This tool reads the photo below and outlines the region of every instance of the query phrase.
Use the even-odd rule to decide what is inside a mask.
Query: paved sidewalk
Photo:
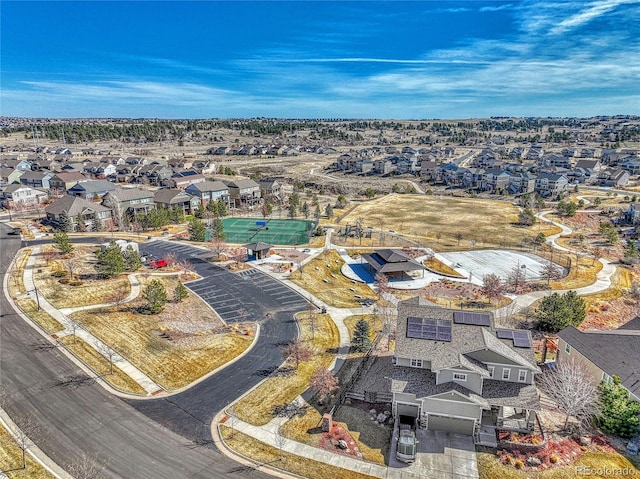
[[[33,278],[33,271],[36,261],[36,257],[40,250],[39,246],[34,247],[26,265],[23,276],[24,285],[28,295],[38,301],[41,309],[47,313],[63,325],[64,330],[55,334],[59,337],[71,335],[75,332],[76,336],[82,339],[88,344],[92,346],[107,359],[109,358],[102,351],[109,351],[110,348],[85,329],[78,325],[65,314],[51,305],[47,300],[40,295],[36,299],[34,294],[36,290]],[[144,388],[148,395],[154,394],[164,390],[163,388],[154,382],[142,372],[128,361],[116,353],[112,358],[113,364],[119,368]],[[90,309],[113,305],[112,303],[104,305],[94,305],[77,308],[69,308],[65,311],[69,312],[85,309]],[[134,289],[132,286],[132,294]]]

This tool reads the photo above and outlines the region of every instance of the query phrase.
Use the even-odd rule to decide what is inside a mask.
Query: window
[[[423,364],[423,361],[420,359],[411,359],[411,367],[422,368]]]
[[[488,366],[488,371],[491,378],[494,378],[494,374],[495,368],[494,366]]]
[[[603,373],[603,377],[602,379],[605,383],[610,384],[612,383],[612,379],[611,376],[606,373]]]
[[[571,346],[567,343],[565,347],[565,352],[568,354],[572,353],[571,352]]]
[[[502,379],[505,380],[509,380],[510,378],[510,368],[504,368],[502,372]]]
[[[521,382],[526,382],[527,378],[527,371],[525,370],[519,370],[518,381]]]
[[[456,380],[465,381],[467,380],[467,376],[466,374],[458,373],[454,373],[453,375],[453,379]]]

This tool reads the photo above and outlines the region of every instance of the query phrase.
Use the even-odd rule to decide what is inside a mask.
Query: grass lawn
[[[376,294],[366,285],[359,282],[353,282],[341,273],[341,268],[344,262],[335,250],[329,250],[307,263],[302,272],[296,271],[291,274],[288,279],[331,306],[346,308],[361,307],[355,295],[367,298],[376,299]]]
[[[232,434],[231,428],[223,425],[220,428],[221,434],[226,444],[232,449],[262,465],[266,465],[296,474],[309,479],[372,479],[372,476],[347,470],[309,459],[301,459],[300,457],[261,442],[242,433],[236,432]]]
[[[6,477],[13,479],[55,479],[55,476],[48,471],[36,461],[27,453],[26,458],[27,468],[22,470],[22,452],[8,431],[0,425],[0,471],[12,471],[10,472],[5,472]]]
[[[356,219],[361,218],[365,228],[370,226],[376,229],[391,230],[414,239],[439,251],[466,250],[476,247],[498,247],[502,242],[521,244],[522,240],[542,232],[548,235],[557,231],[557,227],[543,222],[532,228],[524,228],[517,225],[518,208],[506,201],[497,201],[466,198],[417,195],[389,195],[359,204],[340,221],[341,225],[356,224]],[[462,234],[459,242],[456,236]],[[474,246],[470,240],[476,240]]]
[[[550,284],[551,289],[555,290],[562,289],[576,289],[593,284],[596,280],[596,276],[602,269],[602,263],[586,256],[580,256],[577,269],[575,263],[576,259],[575,255],[571,255],[571,259],[572,261],[570,270],[567,276],[557,281],[551,281]]]
[[[424,266],[428,268],[431,271],[449,276],[452,276],[458,278],[462,278],[463,276],[452,268],[436,258],[434,257],[423,261]]]
[[[360,409],[347,406],[342,406],[333,420],[349,433],[356,443],[363,455],[363,459],[373,463],[384,464],[389,451],[391,436],[391,430],[372,422],[368,413]],[[283,435],[295,441],[304,443],[312,446],[319,447],[322,434],[319,427],[322,416],[317,409],[310,407],[305,415],[301,417],[297,416],[286,422],[280,430]]]
[[[314,338],[311,338],[311,331],[307,320],[300,320],[301,339],[315,352],[310,361],[300,363],[297,369],[288,374],[272,375],[253,390],[238,401],[234,406],[236,415],[244,421],[257,425],[267,424],[273,417],[272,412],[276,406],[290,403],[308,387],[310,378],[314,371],[319,367],[328,367],[331,363],[339,346],[339,334],[336,326],[328,315],[318,314]],[[299,318],[304,317],[306,313],[300,313]],[[287,365],[294,368],[293,362]]]
[[[110,374],[110,367],[109,360],[96,351],[92,346],[88,344],[80,338],[76,337],[74,341],[73,335],[69,335],[59,339],[62,343],[85,363],[91,367],[100,377],[114,387],[124,392],[136,394],[145,395],[146,391],[135,381],[114,364],[113,367],[113,374]]]
[[[38,310],[36,301],[31,299],[21,299],[16,301],[21,310],[34,321],[37,323],[49,333],[55,333],[64,330],[64,328],[62,324],[46,312],[42,310]]]
[[[34,281],[38,289],[55,308],[66,308],[111,302],[111,297],[116,290],[123,290],[128,295],[130,291],[130,284],[126,276],[119,276],[108,280],[98,279],[88,279],[83,281],[81,285],[75,286],[59,283],[60,278],[51,276],[56,271],[66,271],[65,259],[47,259],[47,253],[55,250],[52,245],[44,245],[36,261],[34,272]],[[72,255],[76,263],[75,267],[74,276],[81,274],[95,275],[95,252],[98,246],[76,245]]]
[[[23,281],[24,269],[32,251],[32,248],[25,248],[20,252],[16,258],[14,266],[9,274],[8,283],[9,294],[13,297],[21,294],[25,294],[26,290]]]
[[[590,479],[621,478],[636,477],[640,472],[623,456],[617,453],[587,452],[572,465],[554,468],[538,472],[527,472],[517,469],[513,466],[503,465],[493,453],[477,453],[479,475],[479,479],[577,479],[585,476]],[[598,474],[597,471],[605,472],[605,469],[620,472],[607,474]],[[580,472],[582,468],[591,468],[591,473],[587,474]],[[626,474],[621,473],[626,470],[630,472]]]
[[[134,311],[145,303],[141,298],[119,306],[77,312],[72,315],[74,319],[163,387],[172,390],[186,386],[241,354],[250,346],[255,336],[255,324],[241,324],[225,327],[215,312],[197,297],[191,294],[181,303],[168,302],[161,314],[153,315],[140,314]],[[177,276],[156,277],[162,282],[170,296],[177,283]],[[153,277],[141,277],[142,288]]]

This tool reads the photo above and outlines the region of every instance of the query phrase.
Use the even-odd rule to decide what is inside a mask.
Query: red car
[[[153,269],[162,268],[168,266],[168,264],[166,260],[162,259],[158,259],[150,264],[150,268],[155,268]]]

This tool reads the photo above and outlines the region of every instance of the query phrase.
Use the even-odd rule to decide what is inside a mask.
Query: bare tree
[[[174,252],[170,252],[166,253],[163,259],[167,262],[168,265],[172,265],[176,263],[177,261],[177,254]]]
[[[518,293],[525,283],[526,276],[524,271],[520,264],[517,264],[509,271],[506,278],[505,283],[509,291],[516,293]]]
[[[193,272],[194,271],[194,267],[192,263],[188,260],[184,259],[177,264],[182,274],[188,274]]]
[[[289,440],[284,436],[282,434],[279,427],[274,430],[274,440],[275,444],[278,448],[279,452],[279,459],[282,460],[283,454],[283,449]]]
[[[335,376],[332,371],[325,367],[318,367],[312,374],[310,381],[310,388],[315,391],[318,396],[319,403],[323,403],[326,399],[330,398],[334,391],[338,390],[338,380]]]
[[[381,297],[375,304],[374,313],[379,315],[382,321],[382,335],[386,338],[387,346],[387,351],[390,351],[391,339],[394,334],[394,327],[395,323],[396,309],[391,301]]]
[[[505,287],[502,282],[501,278],[495,274],[489,274],[484,276],[483,277],[483,284],[480,291],[489,301],[490,303],[494,300],[498,300],[503,295]]]
[[[317,324],[318,320],[317,310],[314,304],[310,300],[307,305],[307,319],[309,323],[309,327],[311,332],[311,340],[315,339],[315,332],[317,328]]]
[[[573,360],[566,362],[556,363],[554,370],[545,372],[539,380],[539,386],[546,394],[566,415],[564,429],[566,429],[570,417],[574,417],[582,423],[586,423],[593,417],[598,415],[600,410],[599,401],[598,383],[589,374],[583,365]]]
[[[73,279],[74,274],[77,270],[79,266],[80,262],[78,258],[77,258],[72,255],[68,258],[63,259],[62,261],[66,269],[69,273],[69,278]]]
[[[77,342],[77,338],[76,334],[79,327],[80,327],[76,321],[71,320],[70,324],[69,328],[70,327],[73,337],[73,343],[75,346]]]
[[[40,427],[31,416],[21,415],[15,418],[16,430],[13,432],[13,436],[16,443],[22,454],[22,468],[26,469],[27,465],[26,460],[26,451],[35,445],[32,439],[40,435],[42,431]]]
[[[300,362],[304,362],[310,360],[312,356],[312,350],[298,339],[285,346],[282,350],[282,354],[285,359],[290,358],[294,360],[295,364],[295,369],[297,369]]]
[[[110,372],[108,373],[113,376],[113,366],[115,361],[116,363],[118,359],[117,354],[112,348],[105,344],[95,340],[94,344],[97,351],[104,357],[109,361]]]
[[[378,272],[375,276],[375,284],[379,297],[384,297],[386,293],[389,293],[391,289],[389,285],[389,281],[388,277],[384,273]]]
[[[216,259],[219,259],[226,247],[226,243],[220,238],[213,236],[209,242],[209,248],[214,254]]]
[[[68,472],[76,479],[96,479],[101,477],[101,473],[104,469],[104,464],[101,462],[89,456],[85,452],[69,466]]]
[[[118,231],[122,231],[124,224],[124,211],[120,202],[115,196],[111,194],[107,194],[105,198],[103,203],[105,207],[109,208],[116,223]]]
[[[561,278],[562,274],[558,267],[553,263],[551,261],[547,261],[544,265],[539,276],[543,279],[547,280],[548,285],[552,280],[557,280]]]
[[[107,301],[116,305],[119,305],[123,303],[129,295],[127,288],[121,285],[113,289],[107,294]]]

